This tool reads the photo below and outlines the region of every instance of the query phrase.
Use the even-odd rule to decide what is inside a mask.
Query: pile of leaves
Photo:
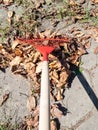
[[[6,67],[10,67],[11,71],[15,74],[20,74],[27,78],[29,77],[32,81],[33,87],[32,85],[31,91],[32,93],[28,99],[27,104],[28,109],[31,111],[36,111],[37,108],[39,104],[38,100],[40,96],[40,87],[42,63],[42,58],[43,58],[40,52],[37,51],[33,46],[28,44],[24,42],[21,43],[21,40],[17,39],[9,39],[7,43],[0,44],[0,67],[1,69],[5,69]],[[56,49],[50,54],[49,55],[49,69],[50,89],[51,87],[50,91],[51,101],[54,102],[59,101],[63,99],[63,95],[64,91],[67,86],[68,80],[70,78],[71,72],[70,68],[72,63],[73,65],[79,66],[81,54],[82,55],[86,53],[85,48],[80,42],[77,42],[77,40],[73,38],[68,38],[70,37],[62,35],[58,35],[54,32],[55,33],[51,33],[51,30],[47,30],[43,32],[35,32],[32,36],[33,39],[40,38],[38,39],[47,38],[52,38],[56,39],[57,38],[62,39],[67,38],[68,40],[69,41],[59,43],[61,42],[58,41],[58,43],[59,47]],[[63,113],[59,108],[57,104],[52,106],[51,107],[51,116],[52,118],[57,117],[59,117],[64,114]],[[34,126],[32,127],[38,127],[38,113],[34,118],[34,114],[33,113],[33,117],[26,120],[28,127]],[[49,41],[48,39],[47,41],[42,41],[45,43],[43,44],[47,44]],[[35,121],[36,119],[37,121],[37,122]]]

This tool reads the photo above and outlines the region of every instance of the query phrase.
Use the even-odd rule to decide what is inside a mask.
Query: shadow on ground
[[[70,89],[72,81],[74,80],[75,76],[77,76],[83,87],[91,100],[97,110],[98,110],[98,99],[92,88],[87,81],[83,74],[80,72],[79,67],[75,66],[77,65],[71,64],[70,63],[70,68],[72,72],[72,73],[70,77],[68,82],[68,86]]]

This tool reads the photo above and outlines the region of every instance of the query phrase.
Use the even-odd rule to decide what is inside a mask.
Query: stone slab
[[[94,111],[92,110],[96,111],[96,110],[92,102],[84,88],[83,85],[82,85],[77,77],[74,78],[76,79],[74,79],[71,87],[68,91],[68,88],[65,92],[65,97],[63,102],[64,106],[68,109],[68,111],[67,115],[63,117],[60,119],[61,123],[61,128],[71,128],[77,124],[83,117],[91,111]]]
[[[77,130],[98,130],[98,112],[96,112],[92,117],[84,122],[81,126],[76,129]]]
[[[11,72],[9,68],[8,70],[7,68],[6,73],[2,73],[4,72],[0,71],[0,102],[2,99],[3,95],[7,94],[5,93],[10,93],[9,97],[5,103],[0,107],[0,121],[4,121],[4,122],[8,120],[9,118],[13,120],[12,122],[17,121],[23,120],[21,119],[28,114],[30,113],[28,111],[26,105],[27,102],[26,102],[29,95],[30,88],[30,84],[28,83],[27,79],[26,79],[20,75],[15,75],[12,73]]]

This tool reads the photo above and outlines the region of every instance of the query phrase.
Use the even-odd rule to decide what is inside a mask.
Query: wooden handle
[[[41,78],[41,88],[40,103],[40,108],[39,123],[39,130],[50,130],[50,92],[49,77],[49,72],[48,65],[48,61],[43,61],[42,75]]]

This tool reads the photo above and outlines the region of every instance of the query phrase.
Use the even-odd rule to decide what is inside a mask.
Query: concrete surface
[[[93,116],[83,123],[77,130],[98,130],[98,112],[96,112]]]
[[[60,130],[98,130],[98,111],[97,113],[98,107],[98,56],[93,53],[95,47],[98,46],[98,43],[94,41],[94,39],[91,40],[91,45],[90,49],[87,50],[89,54],[82,56],[82,60],[83,64],[81,67],[83,68],[82,74],[80,71],[73,79],[71,85],[71,87],[65,91],[65,97],[63,101],[62,100],[62,104],[67,110],[67,111],[66,115],[61,118],[60,121]],[[13,122],[17,121],[21,121],[24,117],[25,116],[29,114],[29,113],[26,107],[26,103],[29,93],[30,89],[30,85],[28,80],[19,75],[15,75],[11,73],[10,69],[7,69],[5,74],[1,70],[0,73],[0,100],[5,93],[10,92],[10,95],[8,99],[0,109],[0,122],[3,121],[7,121],[8,118],[12,118]],[[62,28],[59,33],[66,31],[65,32],[67,33],[65,28],[66,24],[65,22],[65,25],[61,22],[57,27],[58,29]],[[46,29],[48,25],[48,28],[52,27],[51,23],[48,21],[44,21],[42,25]],[[1,15],[3,10],[4,9],[0,9],[0,21],[2,22],[3,17],[6,20],[5,24],[7,23],[6,18]],[[80,28],[84,31],[82,27],[78,24],[72,24],[74,25],[68,27],[68,29],[74,26],[78,26]],[[5,10],[4,12],[4,16],[8,16]],[[16,10],[13,5],[12,10]],[[23,10],[19,9],[19,13]],[[75,71],[74,69],[74,73],[76,73]],[[72,35],[71,33],[70,36]]]
[[[0,102],[2,99],[3,95],[8,94],[6,93],[10,93],[9,97],[5,103],[0,107],[0,122],[6,122],[9,118],[12,119],[13,124],[15,122],[20,122],[24,117],[25,116],[30,113],[28,111],[28,110],[26,106],[27,100],[30,90],[29,82],[25,78],[20,75],[16,75],[12,74],[12,73],[9,68],[8,70],[7,68],[6,73],[2,73],[4,72],[0,71]]]

